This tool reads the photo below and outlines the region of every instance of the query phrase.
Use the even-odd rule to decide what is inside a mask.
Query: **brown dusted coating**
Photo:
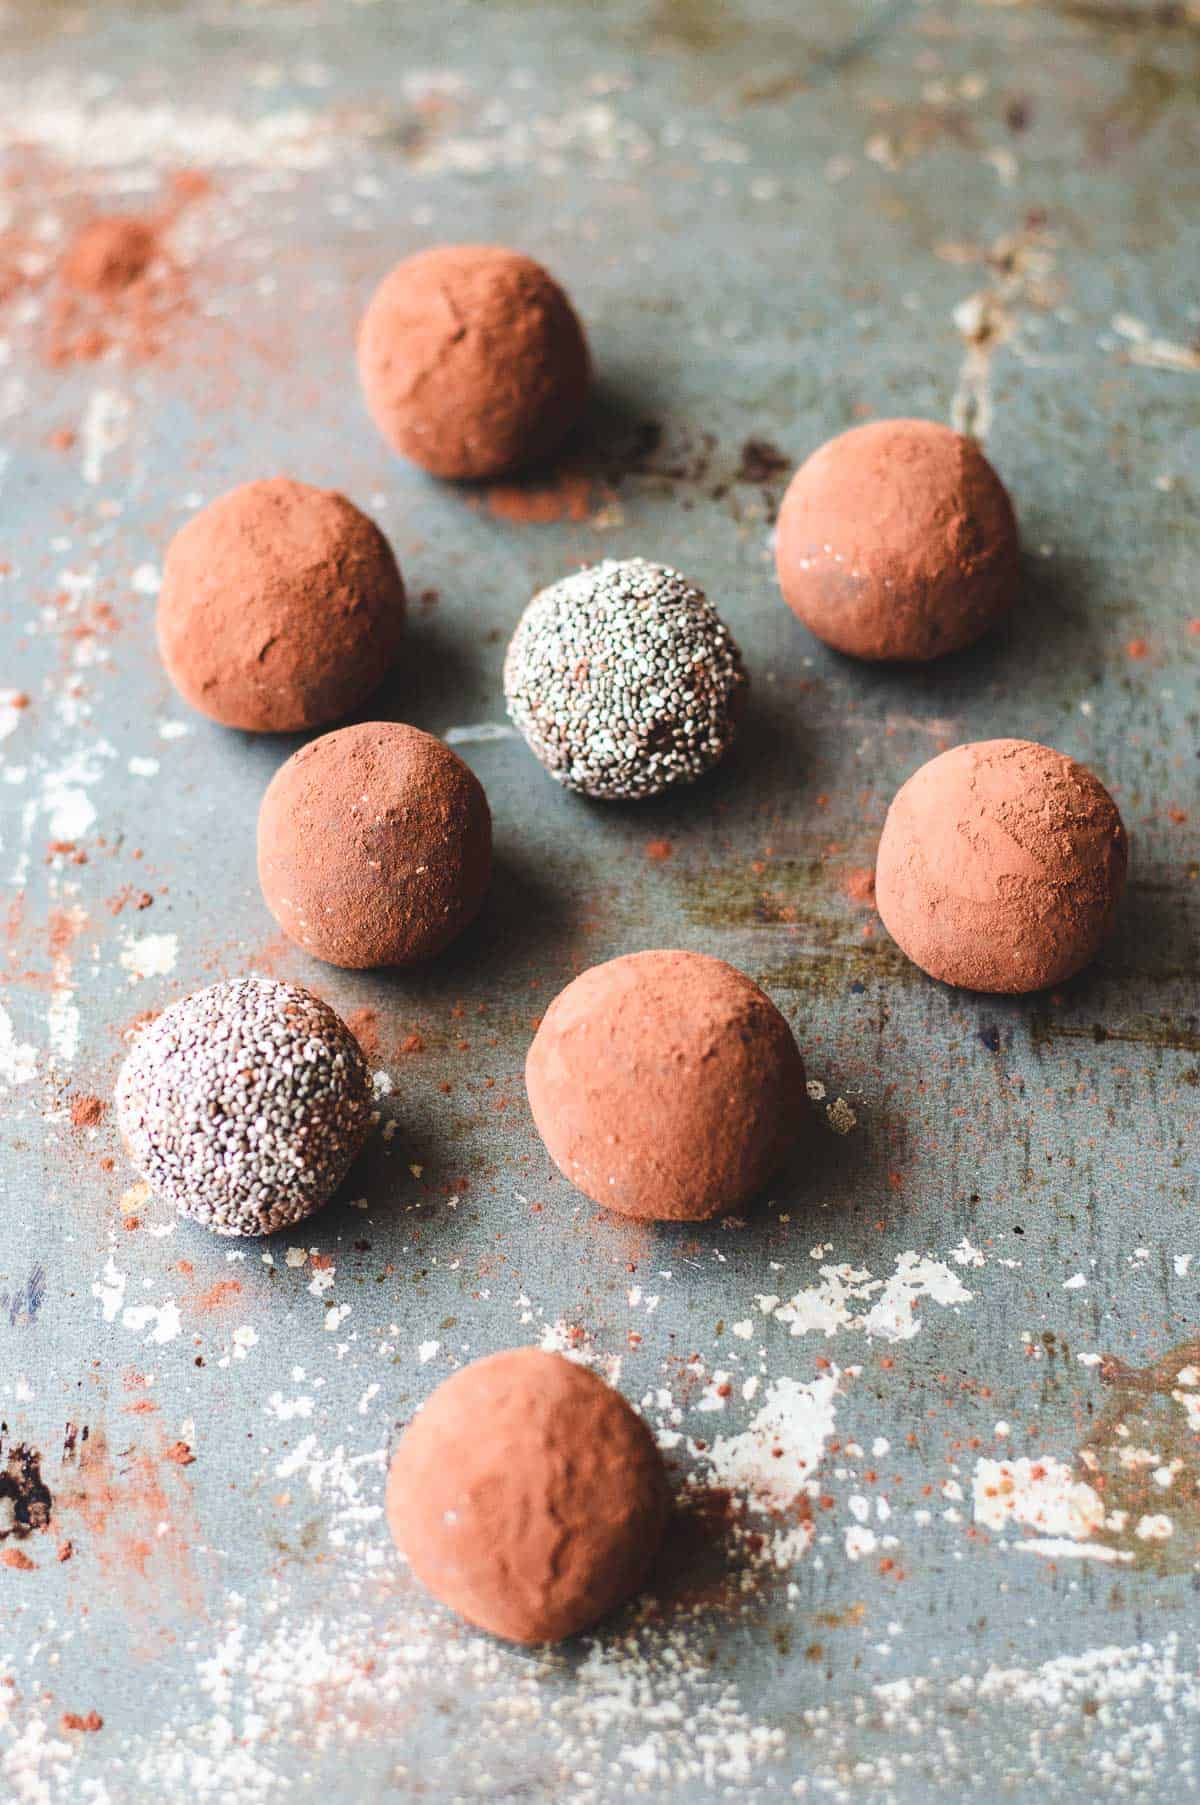
[[[527,1348],[478,1359],[443,1383],[408,1427],[391,1461],[386,1488],[387,1519],[393,1538],[424,1586],[468,1621],[499,1636],[524,1644],[558,1641],[589,1627],[638,1590],[648,1575],[666,1522],[669,1494],[663,1462],[648,1428],[619,1394],[592,1373],[558,1354]]]
[[[405,603],[403,583],[391,549],[378,527],[343,495],[280,477],[241,485],[204,508],[177,533],[167,552],[157,622],[160,651],[170,678],[189,703],[221,724],[253,731],[292,732],[325,725],[359,706],[384,678],[402,637]]]
[[[769,998],[746,976],[719,959],[685,951],[650,951],[622,957],[585,971],[561,992],[547,1011],[526,1058],[526,1087],[534,1120],[549,1154],[565,1177],[596,1202],[627,1216],[662,1220],[700,1220],[734,1209],[749,1201],[776,1169],[805,1127],[808,1108],[802,1059],[788,1024]]]
[[[491,867],[491,817],[485,793],[471,769],[439,739],[408,725],[385,722],[354,725],[326,735],[299,749],[277,772],[263,797],[258,820],[258,872],[265,901],[286,935],[320,959],[347,968],[405,965],[441,952],[476,916],[487,888]]]
[[[1022,740],[1001,739],[958,746],[923,765],[899,790],[888,812],[878,852],[874,900],[885,926],[907,955],[928,974],[950,984],[979,991],[1018,994],[1060,984],[1092,960],[1111,927],[1128,868],[1128,841],[1116,804],[1098,779],[1081,764],[1049,748]]]
[[[1015,516],[1005,488],[976,443],[943,425],[925,420],[896,419],[864,424],[826,442],[800,467],[787,490],[778,518],[776,548],[777,575],[787,604],[816,636],[843,653],[873,661],[926,661],[967,646],[996,624],[1012,606],[1019,582],[1019,542]]]
[[[359,370],[368,408],[380,432],[397,451],[441,478],[477,480],[499,476],[550,455],[578,420],[587,396],[591,369],[583,330],[565,294],[545,269],[528,257],[498,246],[450,245],[426,250],[399,263],[376,289],[362,321],[358,343]]]

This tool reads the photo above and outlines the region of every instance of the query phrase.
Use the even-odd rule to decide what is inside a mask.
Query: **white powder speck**
[[[716,1439],[702,1456],[716,1482],[746,1492],[751,1502],[764,1508],[785,1508],[810,1490],[827,1441],[833,1431],[840,1375],[836,1367],[806,1383],[784,1375],[768,1383],[763,1403],[745,1432]]]
[[[92,1283],[92,1295],[100,1301],[104,1322],[112,1322],[117,1318],[122,1307],[128,1277],[116,1268],[114,1260],[110,1256],[105,1265],[102,1278]]]
[[[0,740],[5,739],[15,731],[28,712],[26,706],[17,706],[17,699],[21,692],[13,689],[0,689]]]
[[[147,1344],[160,1345],[170,1342],[180,1334],[182,1326],[179,1308],[173,1299],[169,1298],[161,1305],[128,1305],[123,1309],[121,1319],[123,1326],[132,1333],[145,1334]]]
[[[875,1551],[878,1545],[877,1537],[874,1531],[858,1523],[846,1527],[844,1534],[845,1551],[848,1559],[853,1562]]]
[[[1095,1488],[1075,1478],[1071,1467],[1049,1455],[1036,1459],[994,1460],[984,1457],[977,1460],[973,1482],[974,1513],[976,1522],[996,1531],[1017,1524],[1037,1529],[1043,1536],[1085,1541],[1104,1526],[1104,1503]]]
[[[120,965],[131,974],[131,983],[150,977],[166,975],[173,970],[178,956],[178,936],[172,933],[158,933],[139,936],[127,931],[119,958]]]
[[[33,1079],[37,1070],[36,1050],[32,1045],[18,1040],[10,1015],[4,1007],[0,1005],[0,1082],[9,1085],[19,1085],[27,1083]]]
[[[84,481],[90,485],[99,484],[107,456],[124,442],[127,436],[130,407],[128,399],[114,389],[98,389],[91,394],[85,408],[80,428],[81,472]]]

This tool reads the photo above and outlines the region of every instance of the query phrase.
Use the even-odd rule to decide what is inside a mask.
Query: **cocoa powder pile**
[[[390,1533],[420,1581],[439,1599],[479,1628],[522,1644],[559,1641],[590,1626],[638,1590],[648,1574],[664,1529],[670,1497],[663,1463],[650,1431],[620,1395],[592,1373],[560,1355],[527,1348],[479,1359],[442,1383],[407,1429],[390,1464],[385,1498]]]
[[[135,215],[110,215],[96,218],[85,225],[70,244],[61,264],[61,276],[64,283],[77,292],[97,296],[111,296],[129,287],[143,277],[161,252],[159,223],[152,218]]]
[[[383,722],[362,724],[330,733],[301,748],[277,771],[262,800],[258,824],[258,871],[265,901],[285,934],[317,957],[341,967],[362,968],[410,964],[441,952],[476,916],[488,886],[491,868],[491,817],[485,793],[470,768],[440,740],[409,725]]]
[[[359,368],[367,406],[380,432],[397,451],[441,478],[476,480],[498,476],[539,461],[555,450],[581,415],[589,386],[590,364],[582,328],[565,294],[545,269],[529,258],[499,246],[455,245],[431,248],[401,262],[379,285],[364,315],[358,341]]]
[[[926,661],[967,646],[996,624],[1012,606],[1019,581],[1019,544],[1015,517],[1005,488],[975,442],[933,421],[897,419],[870,423],[829,440],[802,465],[790,484],[779,514],[776,542],[777,575],[786,603],[817,637],[843,653],[869,660]]]
[[[664,1220],[701,1220],[735,1209],[750,1200],[782,1162],[802,1131],[808,1111],[803,1062],[788,1024],[769,998],[746,976],[721,960],[685,951],[649,951],[618,958],[584,972],[561,992],[547,1011],[526,1058],[526,1086],[534,1121],[549,1154],[565,1177],[596,1202],[627,1216]]]
[[[199,512],[175,535],[166,558],[156,625],[162,658],[173,683],[192,706],[226,726],[261,732],[292,732],[327,724],[359,706],[386,675],[402,636],[406,595],[394,555],[379,528],[343,495],[280,477],[241,485]]]
[[[875,887],[876,906],[887,929],[909,957],[928,974],[950,984],[979,991],[1018,994],[1062,983],[1092,960],[1110,930],[1126,876],[1129,846],[1117,806],[1097,777],[1069,757],[1029,741],[1000,739],[959,746],[926,763],[902,786],[890,807],[879,846]]]

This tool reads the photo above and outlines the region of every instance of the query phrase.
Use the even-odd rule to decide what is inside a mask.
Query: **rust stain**
[[[1161,1572],[1193,1572],[1200,1550],[1200,1341],[1182,1343],[1145,1368],[1131,1367],[1115,1356],[1105,1356],[1099,1370],[1102,1383],[1112,1391],[1108,1403],[1076,1455],[1081,1477],[1099,1493],[1105,1508],[1105,1527],[1097,1537],[1132,1556],[1135,1565]]]
[[[4,1467],[0,1472],[0,1540],[21,1540],[49,1527],[53,1509],[52,1495],[41,1474],[41,1455],[21,1442],[10,1447]]]
[[[1200,1052],[1200,1031],[1190,1017],[1186,1024],[1151,1016],[1141,1016],[1120,1024],[1084,1024],[1063,1022],[1050,1015],[1042,1014],[1031,1018],[1030,1031],[1033,1047],[1045,1046],[1056,1040],[1077,1040],[1099,1045],[1112,1041],[1186,1052]]]

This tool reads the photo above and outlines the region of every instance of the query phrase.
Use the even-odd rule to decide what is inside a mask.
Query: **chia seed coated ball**
[[[608,560],[565,578],[537,594],[525,610],[505,656],[504,684],[509,714],[548,773],[567,788],[600,800],[645,798],[697,779],[718,763],[734,740],[745,702],[747,679],[738,646],[705,595],[674,569],[638,558],[625,561]]]
[[[785,602],[816,636],[843,654],[876,661],[926,661],[966,647],[995,625],[1011,607],[1019,584],[1018,529],[1008,493],[976,443],[939,422],[889,418],[860,426],[831,439],[811,455],[792,479],[780,510],[776,538],[777,573]]]
[[[559,1641],[592,1625],[640,1588],[655,1558],[667,1517],[669,1493],[662,1457],[646,1424],[617,1392],[588,1370],[558,1354],[527,1347],[474,1361],[441,1384],[408,1427],[393,1456],[387,1480],[386,1509],[391,1534],[419,1580],[438,1598],[470,1622],[496,1635],[524,1644]]]
[[[582,328],[563,290],[536,261],[500,246],[461,244],[434,247],[401,261],[380,283],[364,315],[358,341],[359,371],[368,408],[383,437],[398,451],[438,477],[469,480],[493,479],[551,455],[582,413],[590,381],[589,357]]]
[[[368,1129],[371,1091],[366,1063],[350,1030],[325,1002],[299,985],[252,977],[206,987],[169,1007],[137,1037],[118,1078],[116,1100],[120,1127],[133,1161],[154,1192],[183,1214],[223,1235],[266,1235],[309,1216],[329,1200],[362,1147]]]
[[[799,1138],[810,1116],[802,1060],[791,1029],[775,1005],[747,976],[719,959],[687,951],[649,951],[621,957],[584,971],[548,1007],[527,1055],[526,1087],[534,1123],[559,1172],[595,1202],[626,1216],[667,1221],[704,1220],[743,1206],[766,1183]]]
[[[319,959],[348,969],[406,965],[441,953],[478,914],[490,880],[492,839],[490,810],[482,787],[468,765],[437,737],[402,723],[375,722],[339,729],[306,744],[281,766],[264,794],[258,821],[258,868],[263,897],[285,934]]]
[[[884,925],[909,958],[930,976],[952,985],[991,993],[1022,994],[1062,983],[1094,958],[1112,925],[1127,871],[1128,843],[1118,807],[1097,777],[1073,759],[1033,742],[1003,739],[957,746],[927,762],[900,788],[889,809],[878,849],[875,898]]]
[[[206,506],[178,531],[168,550],[157,614],[158,642],[166,671],[186,702],[223,725],[255,732],[294,732],[324,725],[356,709],[384,678],[401,642],[406,594],[392,550],[377,525],[342,495],[280,477],[243,484]]]

